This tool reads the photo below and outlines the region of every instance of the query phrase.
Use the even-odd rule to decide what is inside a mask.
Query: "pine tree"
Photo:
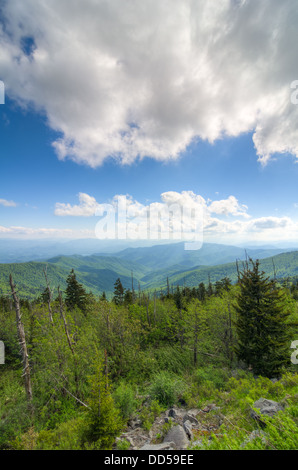
[[[96,371],[94,376],[90,378],[91,390],[91,394],[88,401],[89,408],[87,420],[88,426],[83,437],[84,442],[95,443],[95,449],[100,450],[111,450],[116,437],[120,434],[123,426],[123,423],[121,419],[120,412],[116,407],[111,392],[111,386],[107,371],[107,364],[106,366],[102,360],[96,368]]]
[[[65,290],[66,295],[65,302],[66,306],[70,309],[74,309],[77,306],[82,312],[86,313],[87,299],[87,294],[85,290],[81,284],[77,281],[74,269],[72,269],[66,281],[67,285],[66,292]]]
[[[124,293],[125,291],[120,279],[121,278],[118,278],[115,283],[114,286],[114,295],[113,300],[116,305],[123,305],[124,299]]]
[[[205,284],[202,282],[201,282],[198,287],[197,296],[199,300],[203,302],[205,299],[207,295],[207,290],[206,292]]]
[[[259,265],[259,261],[254,262],[250,259],[251,267],[247,264],[244,270],[239,276],[239,282],[240,290],[235,307],[237,313],[236,328],[238,335],[238,343],[236,348],[236,352],[238,359],[242,360],[253,369],[254,374],[269,377],[269,378],[279,376],[281,369],[289,363],[289,345],[288,326],[286,322],[289,314],[282,289],[277,288],[276,281],[265,277],[265,272],[260,272]]]

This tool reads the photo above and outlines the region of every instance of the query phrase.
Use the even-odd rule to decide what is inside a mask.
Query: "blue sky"
[[[148,20],[143,10],[123,11],[125,22],[119,14],[120,2],[113,0],[110,8],[99,0],[97,13],[99,23],[108,29],[95,37],[91,25],[89,36],[80,20],[92,23],[94,5],[91,0],[84,3],[85,18],[81,20],[82,2],[77,2],[75,11],[67,11],[66,2],[57,3],[56,14],[67,23],[77,46],[71,59],[64,28],[52,22],[44,2],[28,2],[26,11],[18,0],[6,3],[1,14],[0,79],[5,83],[5,104],[0,105],[0,237],[35,238],[77,238],[92,237],[97,219],[91,209],[113,201],[117,195],[129,195],[138,211],[157,203],[165,205],[179,200],[179,204],[200,204],[205,210],[204,238],[209,241],[232,243],[247,241],[269,242],[296,241],[298,232],[297,153],[298,124],[297,105],[291,102],[291,84],[298,76],[292,65],[296,52],[287,50],[285,59],[284,45],[298,33],[290,29],[295,2],[265,2],[259,13],[260,24],[249,24],[249,16],[254,14],[252,2],[224,2],[225,6],[212,12],[213,26],[207,30],[203,20],[193,28],[179,2],[174,2],[171,21],[154,37],[156,42],[149,55],[146,46],[160,14],[166,14],[166,8],[158,13],[159,3],[148,3],[152,15]],[[204,62],[206,54],[212,57],[213,48],[207,45],[204,56],[196,48],[198,43],[208,44],[215,39],[216,26],[221,20],[232,26],[232,33],[219,39],[222,44],[220,76],[217,59]],[[271,60],[267,53],[273,24],[278,30],[276,48]],[[264,35],[254,55],[250,56],[247,45],[253,47],[255,34]],[[82,87],[76,74],[84,66],[89,76]],[[227,59],[237,46],[239,55],[234,61]],[[197,64],[185,61],[185,50]],[[198,19],[205,7],[198,1]],[[132,37],[127,32],[128,19],[134,33]],[[238,72],[236,83],[231,82],[232,73]],[[212,77],[218,77],[218,82],[210,87]],[[191,42],[184,46],[191,28]],[[117,40],[111,24],[120,32]],[[138,20],[143,21],[143,29],[138,27]],[[245,15],[248,19],[242,31]],[[254,72],[258,63],[259,73]],[[137,68],[142,63],[144,70]]]

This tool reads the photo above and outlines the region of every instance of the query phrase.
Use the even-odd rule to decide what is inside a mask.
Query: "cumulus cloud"
[[[252,239],[256,237],[261,239],[278,237],[280,239],[288,238],[293,240],[298,234],[298,224],[288,217],[275,217],[271,216],[258,218],[253,218],[249,215],[247,206],[240,203],[234,195],[224,200],[213,201],[207,200],[192,191],[183,191],[181,192],[170,191],[160,194],[160,201],[154,201],[147,204],[142,204],[129,195],[117,195],[107,202],[97,202],[95,198],[88,195],[79,193],[79,205],[72,205],[68,203],[60,203],[56,205],[55,213],[57,216],[90,217],[101,218],[95,229],[97,238],[112,239],[116,238],[139,239],[165,239],[188,240],[193,239],[202,241],[203,237],[209,239],[213,237],[217,241],[223,237],[241,238]]]
[[[79,216],[88,217],[94,215],[99,205],[96,201],[94,197],[92,197],[87,194],[83,193],[79,193],[79,204],[72,206],[68,203],[67,204],[63,203],[56,203],[55,210],[55,215],[60,216]]]
[[[129,164],[138,158],[151,157],[162,161],[178,157],[194,139],[201,138],[212,142],[225,136],[237,136],[244,132],[252,132],[258,158],[265,164],[275,153],[291,153],[298,158],[298,107],[291,103],[291,83],[297,78],[298,51],[296,47],[298,15],[297,0],[261,0],[223,0],[219,2],[200,0],[141,0],[82,1],[48,0],[8,0],[2,7],[3,24],[0,28],[0,67],[7,94],[23,106],[30,105],[45,113],[49,124],[60,135],[53,144],[60,159],[70,158],[74,161],[97,167],[109,156]]]
[[[17,205],[14,201],[10,201],[5,199],[1,199],[0,197],[0,205],[1,205],[5,207],[16,207]]]
[[[252,221],[248,225],[249,230],[255,231],[261,230],[265,230],[279,228],[286,228],[291,227],[292,223],[291,219],[288,217],[261,217],[263,218],[259,218]]]
[[[229,214],[237,216],[241,216],[249,219],[249,214],[248,216],[247,212],[248,207],[245,205],[240,205],[238,201],[234,196],[230,196],[229,198],[225,200],[215,201],[211,203],[208,207],[209,212],[211,213],[228,215]]]

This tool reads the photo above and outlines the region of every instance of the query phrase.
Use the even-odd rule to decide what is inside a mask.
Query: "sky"
[[[224,0],[220,2],[213,0],[72,0],[71,7],[69,0],[5,0],[1,2],[0,15],[0,238],[151,238],[190,239],[228,244],[298,242],[298,194],[297,187],[298,165],[298,6],[296,0]]]

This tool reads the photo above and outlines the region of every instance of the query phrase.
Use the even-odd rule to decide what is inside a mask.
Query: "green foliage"
[[[120,278],[117,278],[114,285],[114,295],[113,300],[116,305],[123,305],[124,301],[124,298],[125,290],[121,282]]]
[[[117,450],[121,450],[124,451],[129,449],[131,444],[130,443],[130,442],[125,439],[122,439],[117,442]]]
[[[135,392],[134,388],[130,384],[126,384],[122,381],[115,390],[113,394],[113,399],[114,397],[115,404],[119,409],[121,413],[122,418],[127,421],[131,415],[135,412],[137,406],[137,402],[135,398]]]
[[[254,263],[251,259],[252,268],[247,267],[241,275],[239,280],[240,290],[237,300],[236,310],[238,315],[236,323],[238,338],[238,343],[236,349],[237,357],[246,362],[246,364],[251,366],[255,374],[261,374],[270,377],[280,376],[279,375],[284,365],[289,365],[288,345],[290,340],[287,324],[287,320],[289,316],[289,312],[285,303],[284,293],[277,287],[275,282],[265,277],[265,273],[259,271],[259,262]]]
[[[28,407],[26,401],[24,389],[20,379],[21,371],[7,370],[0,375],[0,450],[13,449],[13,445],[12,443],[17,436],[23,433],[31,426],[32,422],[31,416],[28,412]]]
[[[82,447],[82,438],[84,430],[85,425],[83,415],[78,417],[61,423],[57,427],[52,430],[44,430],[38,433],[35,440],[35,450],[80,450]],[[23,448],[25,451],[26,449],[23,444]],[[22,446],[22,440],[21,443]]]
[[[164,411],[164,407],[156,400],[152,400],[149,406],[145,406],[140,413],[139,416],[142,422],[142,426],[145,430],[149,431],[151,428],[153,424],[156,417]]]
[[[77,306],[81,311],[85,313],[86,309],[87,299],[87,295],[85,290],[81,284],[77,280],[76,275],[73,268],[66,280],[67,286],[65,293],[65,303],[68,308],[72,310]]]
[[[0,298],[0,338],[6,345],[6,364],[1,366],[0,387],[0,449],[111,449],[130,417],[139,415],[145,429],[150,430],[156,417],[171,406],[203,407],[208,403],[216,403],[225,417],[226,432],[221,426],[216,438],[222,433],[224,438],[217,444],[212,440],[211,445],[224,446],[225,434],[229,436],[230,446],[239,447],[257,426],[250,416],[250,409],[255,400],[263,397],[287,402],[286,413],[279,424],[282,434],[288,432],[297,420],[297,378],[295,365],[290,365],[280,381],[274,382],[263,376],[267,369],[262,370],[259,378],[254,378],[252,372],[240,369],[233,349],[239,338],[235,326],[236,312],[233,306],[241,289],[239,285],[232,286],[222,276],[221,281],[212,285],[213,295],[204,286],[172,288],[169,284],[169,295],[165,296],[162,292],[146,293],[140,291],[137,296],[124,296],[122,305],[117,305],[103,297],[97,299],[87,294],[85,306],[76,304],[70,309],[64,308],[64,319],[61,315],[59,302],[51,301],[53,324],[49,319],[47,297],[31,303],[21,299],[21,310],[26,336],[32,380],[34,414],[29,414],[22,380],[21,359],[13,307],[8,297]],[[279,297],[280,306],[291,313],[284,325],[291,338],[284,354],[291,356],[290,343],[298,338],[298,304],[291,296],[288,288],[283,287],[284,295]],[[89,276],[94,280],[95,260],[74,257],[76,270],[83,269],[83,262],[88,262]],[[51,263],[59,270],[67,266],[68,274],[71,260],[59,258]],[[216,421],[216,413],[210,412],[203,415],[207,425]],[[270,432],[272,445],[281,447],[273,428]],[[48,273],[50,285],[54,287],[53,272],[49,266]],[[118,441],[117,448],[125,450],[128,442]],[[76,278],[80,285],[84,271],[76,272]],[[42,291],[45,287],[42,271],[37,271],[41,276]],[[285,446],[294,446],[290,439],[285,439]],[[257,445],[257,435],[252,444],[246,441],[246,446]],[[271,425],[277,427],[277,422],[267,424],[268,430]],[[100,361],[98,357],[105,357],[105,362]],[[64,278],[61,287],[67,286]],[[168,425],[159,434],[167,431]]]
[[[88,402],[87,426],[84,434],[83,441],[85,443],[93,443],[95,448],[99,450],[110,450],[117,436],[121,432],[123,425],[119,412],[115,405],[111,392],[111,386],[108,377],[104,371],[103,361],[100,361],[95,373],[90,379],[91,389],[91,393]]]
[[[212,386],[218,390],[220,390],[224,388],[229,377],[229,372],[225,369],[217,368],[211,365],[206,367],[202,367],[196,370],[194,375],[195,381],[199,386],[203,386],[207,383],[212,384]]]
[[[185,390],[185,384],[182,380],[171,374],[165,371],[161,371],[154,377],[150,387],[150,395],[153,400],[157,400],[161,405],[168,407],[173,406],[178,400]]]

